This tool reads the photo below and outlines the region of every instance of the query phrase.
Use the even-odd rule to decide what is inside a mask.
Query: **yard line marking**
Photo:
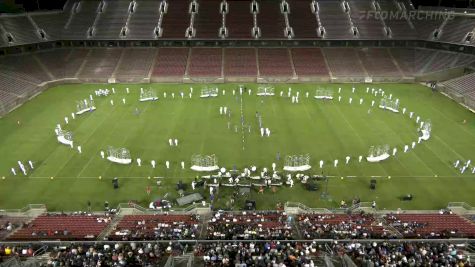
[[[304,104],[304,109],[306,113],[310,120],[310,125],[312,125],[314,129],[315,127],[316,126],[312,123],[313,121],[313,119],[309,111],[308,110],[306,105],[304,101],[303,106]],[[328,120],[326,115],[325,117],[325,113],[320,107],[318,102],[315,106],[316,106],[319,112],[320,113],[321,113],[327,125],[328,124],[329,126]],[[334,157],[333,153],[330,153],[331,157],[334,158]],[[336,172],[340,174],[341,173],[337,168]],[[332,130],[334,129],[330,126],[329,128]],[[323,169],[320,170],[323,172]]]
[[[343,120],[352,130],[358,138],[360,142],[362,145],[366,145],[366,144],[360,134],[347,119],[345,114],[341,111],[340,104],[338,104],[334,106],[336,106],[336,109],[340,115],[343,119]],[[386,169],[383,165],[379,165],[386,174],[388,173]],[[365,122],[366,124],[366,121]]]
[[[245,140],[244,125],[244,121],[243,104],[243,95],[241,94],[240,100],[240,104],[241,120],[241,125],[242,141],[242,150],[245,150]]]
[[[109,133],[109,134],[108,138],[107,138],[102,139],[102,142],[101,142],[99,147],[97,148],[100,150],[96,150],[92,157],[90,157],[87,163],[86,163],[78,174],[77,176],[79,177],[82,173],[89,165],[94,158],[96,158],[93,156],[102,149],[103,145],[105,142],[114,132],[114,131],[119,124],[115,124],[113,128]],[[89,136],[86,143],[88,143],[90,139],[95,133],[98,128],[97,127],[93,133]],[[121,119],[126,113],[128,112],[123,112],[123,114],[121,115]],[[104,123],[102,123],[98,126],[100,126]],[[113,113],[112,111],[111,113]]]
[[[391,179],[404,178],[420,178],[429,179],[431,178],[436,179],[443,178],[441,179],[447,178],[451,178],[455,179],[460,178],[467,179],[471,179],[475,178],[475,175],[471,175],[453,176],[449,175],[445,176],[439,176],[435,177],[434,175],[417,175],[411,176],[406,175],[402,176],[380,175],[364,175],[360,176],[342,176],[349,178],[388,178],[388,176],[391,176]],[[99,180],[98,176],[96,177],[86,177],[65,176],[63,177],[54,177],[54,179],[95,179]],[[117,176],[117,178],[122,179],[140,179],[147,180],[150,178],[143,176]],[[36,179],[49,179],[52,177],[46,176],[31,176],[27,178]],[[325,177],[334,178],[341,178],[341,175],[328,175]],[[180,176],[180,178],[187,179],[191,179],[195,178],[194,176],[186,177]],[[166,179],[168,178],[162,177],[152,177],[149,179]],[[169,179],[173,179],[173,177],[169,177]],[[106,179],[105,177],[101,179]]]
[[[91,136],[90,134],[86,139],[86,142],[84,143],[88,143],[90,139],[94,134],[100,127],[113,113],[114,112],[110,112],[107,117],[106,115],[103,121],[95,127],[94,131],[91,132]],[[69,158],[58,170],[55,174],[55,176],[63,170],[66,165],[70,162],[73,157],[74,159],[75,154],[73,154],[77,151],[74,151]],[[84,125],[82,124],[82,122],[80,126]],[[90,119],[90,115],[88,118]],[[104,107],[104,104],[103,105]]]

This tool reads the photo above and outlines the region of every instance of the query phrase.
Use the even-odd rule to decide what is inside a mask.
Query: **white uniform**
[[[140,165],[141,167],[141,159],[140,158],[136,158],[138,159],[136,160],[139,167]]]
[[[196,183],[194,182],[196,181],[192,181],[191,186],[193,191],[194,190],[195,190]]]
[[[100,153],[102,159],[106,158],[105,157],[105,155],[104,151],[101,150]]]
[[[362,162],[363,156],[360,155],[359,158],[359,162],[361,163]]]
[[[393,152],[392,155],[395,156],[397,152],[397,148],[393,148]]]
[[[23,164],[22,166],[21,164],[20,168],[24,175],[26,176],[27,175],[26,170]]]
[[[170,165],[169,161],[166,161],[166,168],[169,169]]]
[[[338,90],[338,93],[341,93],[341,86]]]
[[[460,161],[458,160],[457,160],[454,165],[454,166],[456,169],[459,165]]]
[[[110,103],[113,107],[114,103],[114,102],[111,98]]]
[[[172,146],[173,146],[173,140],[171,139],[169,139],[169,145]]]
[[[252,94],[252,90],[250,89],[248,89],[248,94],[251,95]]]
[[[416,145],[416,142],[412,142],[412,149],[414,149]]]
[[[416,123],[419,123],[420,117],[418,115],[416,118]]]
[[[181,97],[183,100],[184,96],[184,93],[182,92],[180,92]]]
[[[319,164],[321,169],[322,168],[323,168],[324,161],[322,160],[320,160]]]
[[[224,114],[227,114],[227,108],[226,105],[223,109]]]
[[[339,102],[341,102],[341,98],[343,97],[339,96],[338,99]]]
[[[337,167],[338,163],[338,162],[337,158],[335,161],[334,159],[334,167]]]
[[[414,114],[414,112],[410,112],[409,115],[410,118],[412,118]]]
[[[355,88],[353,86],[352,91],[353,94],[355,92]]]
[[[371,106],[374,107],[375,102],[376,101],[372,100]]]
[[[14,176],[18,175],[16,173],[16,172],[15,168],[11,168],[11,171]]]
[[[123,104],[127,103],[126,102],[125,98],[122,99]]]
[[[276,168],[276,163],[272,163],[272,168],[274,172]]]
[[[347,156],[346,159],[346,164],[349,164],[350,158],[350,156]]]
[[[233,88],[233,97],[235,94],[235,90]]]
[[[152,168],[156,168],[156,161],[155,160],[151,160],[151,162]]]
[[[30,160],[29,159],[28,163],[31,169],[34,169],[34,166],[32,161]]]
[[[181,161],[181,165],[182,169],[185,169],[185,165],[184,161]]]
[[[404,149],[405,154],[408,150],[409,149],[408,145],[406,145],[405,144]]]
[[[223,109],[222,105],[219,109],[220,115],[224,114],[223,113]]]
[[[69,122],[69,121],[68,117],[65,117],[64,119],[66,124],[70,123]]]
[[[174,100],[175,95],[176,94],[172,93],[172,97]]]
[[[350,96],[349,100],[349,104],[352,104],[352,98]]]
[[[306,98],[310,97],[309,96],[309,92],[306,92]]]
[[[264,128],[260,128],[261,134],[261,136],[264,136],[264,132],[265,132]]]
[[[115,88],[112,88],[112,93],[115,94]]]
[[[163,94],[165,99],[167,97],[167,93],[165,92]]]
[[[406,112],[406,108],[403,108],[403,114],[407,113]]]
[[[82,153],[82,149],[81,146],[77,146],[77,149],[80,155]]]
[[[72,119],[75,119],[75,115],[76,114],[72,113],[71,114]]]
[[[271,132],[269,128],[266,128],[266,134],[269,138]]]
[[[126,88],[126,93],[129,94],[129,88]]]
[[[282,91],[280,91],[280,96],[282,97],[284,92]]]
[[[174,139],[174,142],[175,146],[178,146],[178,140],[176,139]]]
[[[363,104],[363,98],[360,98],[360,102],[359,100],[360,105]]]

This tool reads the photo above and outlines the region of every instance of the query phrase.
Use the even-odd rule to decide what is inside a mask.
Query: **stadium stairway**
[[[48,76],[51,80],[55,80],[56,78],[43,63],[36,55],[33,55],[33,59],[37,62],[40,67]]]
[[[2,240],[7,240],[17,232],[21,230],[24,227],[19,227],[15,229],[7,235],[2,238]],[[29,225],[36,217],[40,215],[39,213],[38,215],[36,215],[32,217],[29,217],[31,218],[23,223]]]
[[[213,215],[214,214],[211,213],[207,214],[201,215],[200,220],[200,228],[201,226],[200,233],[198,239],[206,239],[207,235],[207,231],[208,224]]]
[[[385,220],[383,216],[379,215],[377,216],[375,216],[375,222],[377,223],[381,223],[384,227],[385,230],[389,231],[391,237],[392,236],[397,236],[397,238],[403,238],[403,236],[398,230]]]
[[[291,230],[295,239],[302,240],[304,239],[301,233],[301,231],[298,223],[296,223],[296,220],[293,220],[291,224]],[[317,266],[319,266],[318,264]]]
[[[109,224],[98,236],[96,240],[101,241],[101,240],[105,240],[113,231],[124,216],[119,213],[118,215],[117,213]]]
[[[92,52],[92,50],[89,50],[87,54],[84,58],[84,60],[78,69],[74,76],[76,78],[77,78],[84,68],[86,66],[88,58],[89,58]]]

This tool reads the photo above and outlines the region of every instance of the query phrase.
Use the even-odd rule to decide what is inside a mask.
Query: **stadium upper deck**
[[[247,40],[420,40],[427,40],[469,45],[474,43],[471,37],[475,24],[475,20],[468,14],[459,13],[439,14],[434,10],[416,11],[409,2],[396,0],[384,0],[370,1],[362,0],[340,1],[318,0],[285,0],[281,1],[267,0],[253,1],[213,0],[202,1],[194,0],[155,1],[139,0],[100,1],[90,0],[68,0],[61,12],[42,12],[0,16],[0,47],[4,47],[61,40]]]

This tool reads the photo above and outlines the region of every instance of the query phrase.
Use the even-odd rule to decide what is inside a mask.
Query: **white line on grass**
[[[94,130],[89,137],[86,138],[86,142],[84,142],[84,144],[88,143],[90,139],[94,134],[100,127],[110,116],[113,113],[111,113],[107,116],[105,116],[104,120],[99,124],[97,124],[97,126]],[[63,170],[66,165],[70,162],[73,157],[74,159],[74,155],[76,154],[70,154],[73,156],[70,156],[68,160],[61,166],[55,174],[55,176]],[[76,153],[76,151],[73,151],[73,153]],[[90,116],[87,118],[90,119]],[[82,123],[81,126],[83,125]]]
[[[443,178],[467,178],[473,179],[475,176],[473,175],[451,176],[440,176],[434,177],[434,175],[422,175],[410,176],[406,175],[404,176],[389,176],[393,179],[402,178],[425,178],[423,179],[430,178],[436,179]],[[352,175],[348,176],[334,175],[327,175],[327,177],[332,178],[342,178],[340,177],[349,178],[388,178],[388,175],[368,175],[356,176]],[[66,176],[62,177],[54,177],[54,179],[100,179],[97,177],[77,177]],[[117,176],[117,178],[124,179],[141,179],[148,180],[149,178],[145,176]],[[50,179],[50,176],[31,176],[28,178],[35,179]],[[182,176],[179,178],[188,179],[192,179],[196,177],[186,177]],[[149,179],[159,179],[159,177],[152,177]]]
[[[244,120],[243,103],[243,95],[241,95],[240,100],[240,104],[241,120],[241,124],[242,140],[242,150],[245,150],[245,139]]]

